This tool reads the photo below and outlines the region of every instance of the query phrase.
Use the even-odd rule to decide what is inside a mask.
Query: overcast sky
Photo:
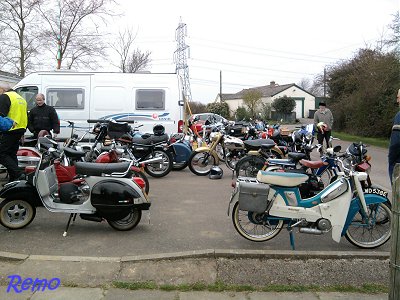
[[[357,50],[367,45],[373,46],[388,30],[387,26],[392,23],[394,14],[400,9],[400,0],[281,0],[277,1],[259,0],[242,1],[232,0],[204,0],[200,1],[168,0],[149,0],[143,1],[117,0],[125,15],[115,19],[113,29],[128,26],[138,33],[134,45],[142,51],[151,51],[151,72],[175,72],[173,54],[177,47],[175,37],[176,29],[181,21],[186,24],[187,36],[185,41],[191,51],[188,61],[192,99],[206,103],[214,100],[219,92],[220,71],[222,71],[222,93],[235,93],[245,88],[266,85],[272,80],[279,84],[298,83],[303,78],[312,78],[323,71],[324,67],[342,60],[351,58]]]

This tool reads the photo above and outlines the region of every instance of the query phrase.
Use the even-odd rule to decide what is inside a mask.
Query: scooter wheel
[[[36,214],[36,208],[28,202],[24,200],[20,199],[6,199],[0,203],[0,223],[5,227],[13,230],[16,229],[20,229],[25,227],[30,224],[33,220]]]
[[[141,219],[142,213],[141,209],[133,208],[129,214],[125,217],[123,219],[117,220],[107,220],[108,224],[113,228],[120,231],[128,231],[133,229],[133,228],[137,226]]]

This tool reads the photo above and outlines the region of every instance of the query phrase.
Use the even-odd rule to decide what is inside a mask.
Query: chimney
[[[276,85],[275,81],[270,81],[270,86],[276,86]]]

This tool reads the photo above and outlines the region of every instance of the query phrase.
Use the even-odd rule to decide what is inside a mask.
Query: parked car
[[[202,130],[202,126],[207,122],[205,121],[209,121],[208,124],[225,123],[229,122],[228,121],[228,120],[221,116],[217,114],[211,113],[201,113],[197,114],[193,114],[189,119],[190,124],[192,124],[191,127],[192,130],[197,130],[197,132],[201,132]]]

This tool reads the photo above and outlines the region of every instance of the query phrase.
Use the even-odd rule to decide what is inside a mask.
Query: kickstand
[[[295,246],[294,235],[293,230],[292,228],[288,228],[290,240],[290,242],[292,250],[295,250]]]
[[[65,230],[63,234],[63,237],[66,237],[67,236],[67,232],[71,222],[71,220],[74,216],[74,220],[73,218],[74,222],[77,214],[75,213],[71,213],[69,219]]]

